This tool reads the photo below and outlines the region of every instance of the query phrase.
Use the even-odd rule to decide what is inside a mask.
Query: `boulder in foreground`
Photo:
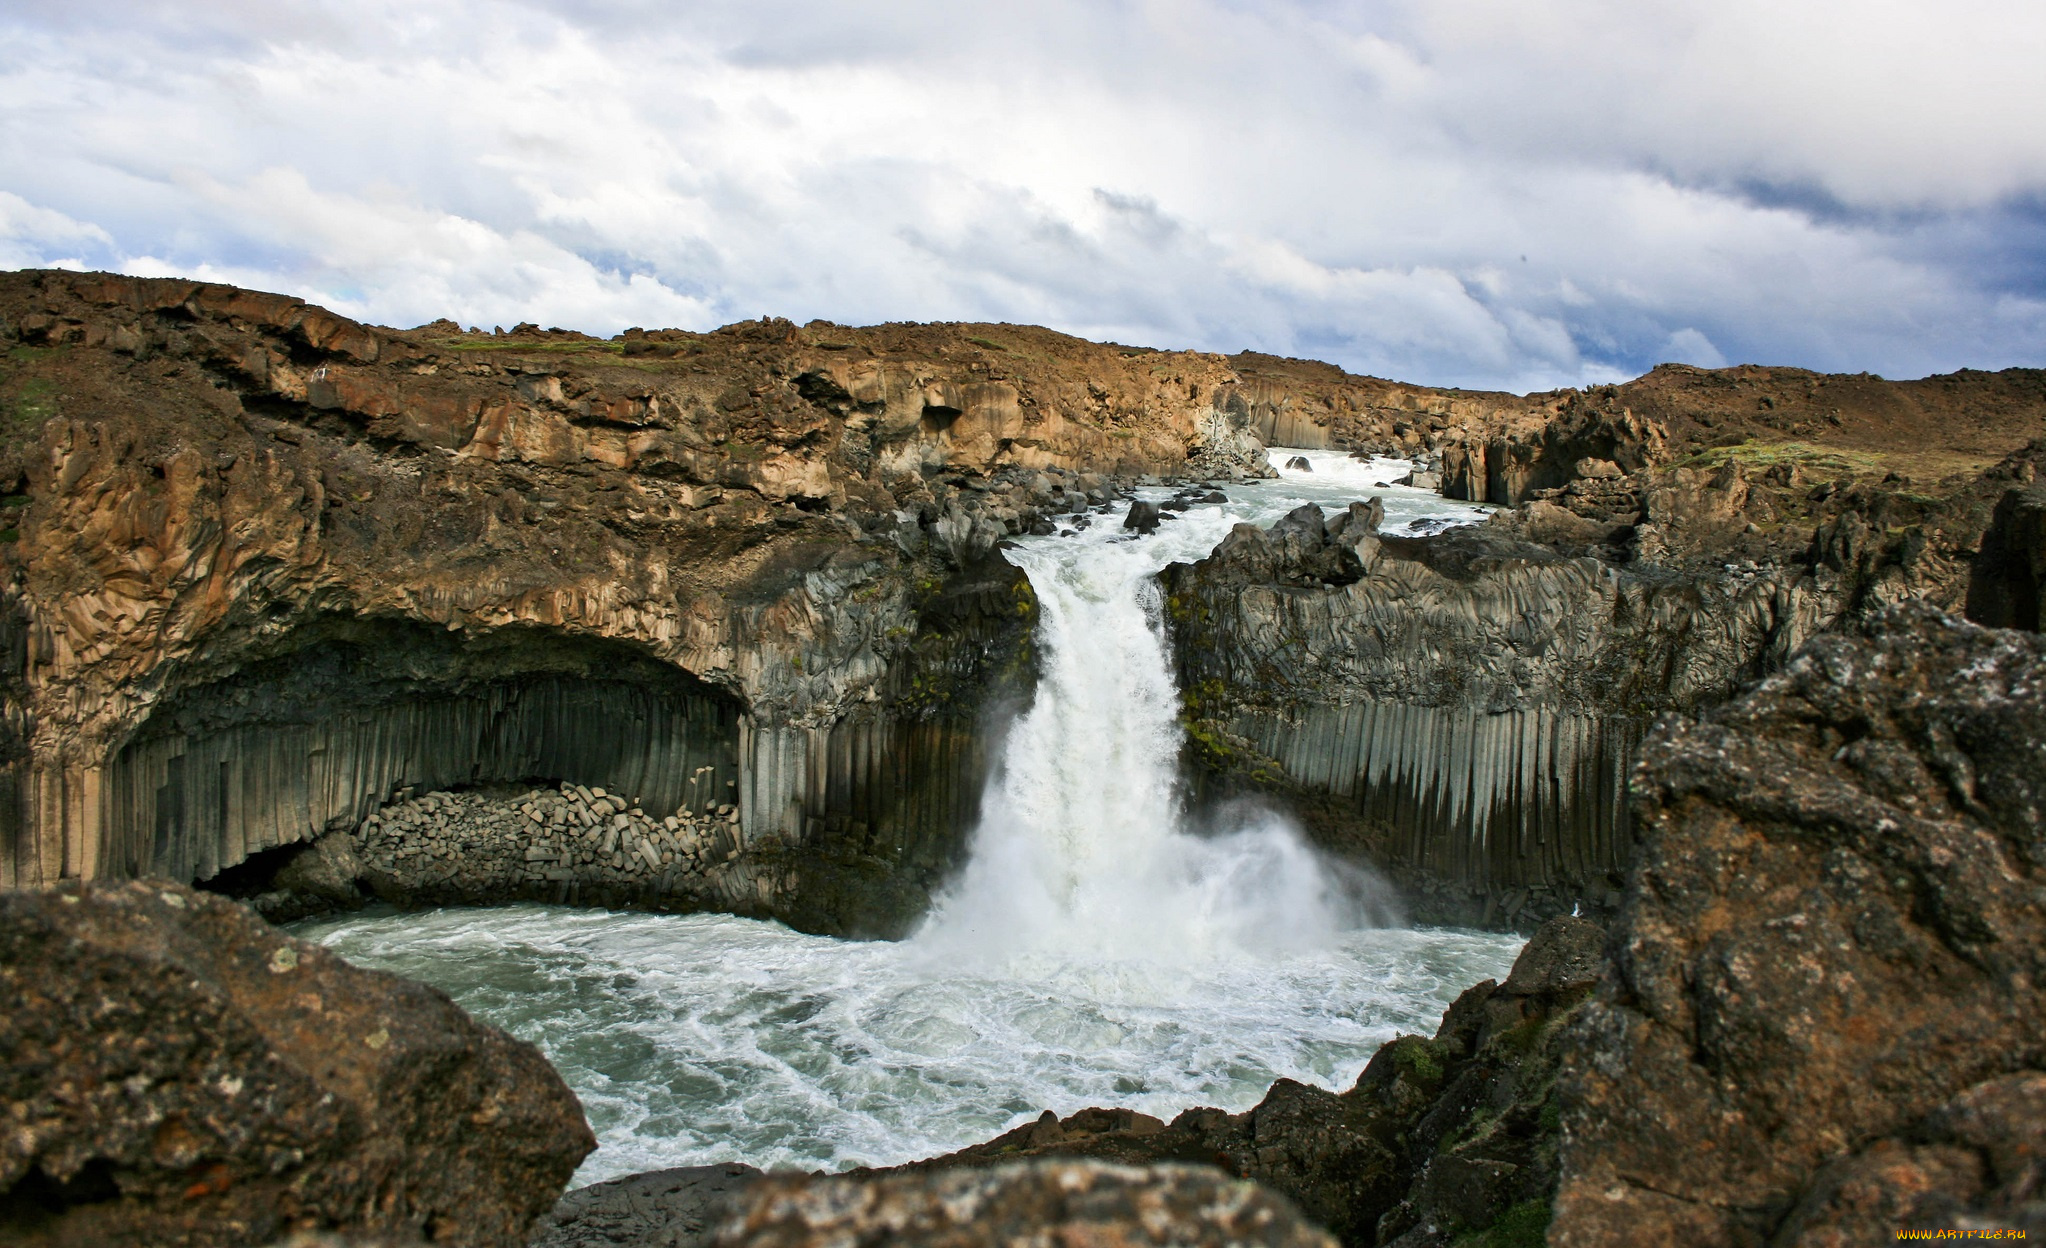
[[[395,976],[356,968],[320,947],[288,937],[233,902],[161,880],[0,894],[0,1115],[0,1242],[26,1245],[119,1244],[238,1245],[267,1243],[304,1230],[479,1248],[524,1245],[529,1224],[550,1206],[595,1141],[572,1094],[536,1049],[471,1019],[440,991]]]
[[[1835,1244],[1892,1241],[1901,1229],[2046,1227],[2046,1099],[2046,687],[2046,645],[2029,633],[1982,629],[1912,604],[1887,611],[1867,636],[1831,635],[1812,641],[1779,676],[1696,722],[1668,725],[1648,740],[1635,783],[1643,847],[1614,935],[1611,977],[1577,1024],[1565,1088],[1561,1177],[1549,1242],[1564,1248],[1633,1244]]]
[[[1084,1161],[1018,1163],[994,1168],[895,1173],[876,1177],[771,1176],[752,1185],[714,1241],[719,1248],[1037,1248],[1042,1244],[1094,1248],[1334,1248],[1333,1240],[1301,1219],[1283,1200],[1252,1183],[1227,1177],[1212,1168],[1172,1165],[1141,1168]]]

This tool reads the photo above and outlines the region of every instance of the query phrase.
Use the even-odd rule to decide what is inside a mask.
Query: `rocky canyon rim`
[[[1758,1039],[1721,969],[1793,967],[1803,927],[1771,910],[1784,880],[1815,887],[1883,991],[1918,998],[1907,962],[2019,967],[2035,945],[2021,898],[2038,839],[2027,823],[2037,643],[1891,607],[1911,599],[1995,625],[2039,625],[2046,376],[2026,369],[1896,382],[1767,368],[1661,369],[1626,385],[1527,397],[1428,391],[1296,361],[1121,349],[1015,326],[743,326],[595,339],[523,326],[508,335],[363,327],[290,299],[201,283],[48,273],[0,275],[0,503],[5,505],[0,741],[0,875],[14,885],[156,873],[234,887],[277,916],[375,890],[402,906],[547,900],[774,917],[816,934],[906,934],[956,873],[995,755],[989,712],[1030,698],[1040,625],[1058,614],[1000,548],[1124,496],[1143,476],[1189,483],[1259,472],[1265,445],[1388,451],[1426,459],[1443,496],[1500,505],[1493,521],[1416,539],[1364,506],[1294,510],[1159,574],[1193,792],[1216,805],[1251,794],[1295,811],[1318,851],[1381,863],[1423,918],[1558,933],[1505,983],[1460,996],[1435,1036],[1390,1043],[1346,1094],[1281,1079],[1252,1111],[1160,1124],[1106,1112],[1026,1125],[994,1146],[1122,1158],[1225,1156],[1357,1243],[1420,1234],[1432,1218],[1521,1227],[1563,1190],[1580,1243],[1615,1242],[1643,1213],[1761,1235],[1877,1217],[1866,1182],[1905,1159],[1957,1209],[2021,1199],[2029,1181],[2000,1141],[2036,1078],[1991,1078],[1962,1026],[1947,1063],[1889,1036],[1833,1033],[1925,1078],[1900,1099],[1845,1103],[1813,1078],[1861,1068],[1847,1049],[1823,1072],[1790,1060],[1756,1086],[1802,1090],[1813,1122],[1770,1162],[1771,1206],[1744,1204],[1741,1177],[1666,1139],[1683,1172],[1645,1181],[1619,1221],[1592,1217],[1661,1128],[1586,1134],[1580,1102],[1644,1104],[1638,1082],[1583,1083],[1583,1064],[1631,1047],[1665,1062],[1671,1096],[1717,1087],[1670,1021],[1713,1018],[1715,1063]],[[1729,892],[1692,869],[1701,843],[1767,850]],[[1996,1018],[2035,1018],[2008,979],[1942,976]],[[1655,925],[1707,910],[1735,922],[1725,939],[1684,946]],[[1989,915],[1942,881],[1951,868],[2017,888]],[[1883,1137],[1852,1155],[1826,1152],[1845,1111]],[[1616,964],[1597,960],[1573,907],[1615,925]],[[1153,498],[1136,520],[1179,531],[1188,498]],[[2036,1068],[2037,1039],[2021,1025],[1992,1059]],[[2013,679],[1929,699],[1984,660]],[[1637,756],[1661,775],[1653,802],[1624,802]],[[1804,797],[1753,786],[1791,760]],[[1655,897],[1638,876],[1641,837],[1657,837]],[[461,803],[389,799],[471,784]],[[574,800],[519,782],[575,778]],[[1820,1010],[1789,976],[1768,990]],[[1476,1087],[1498,1116],[1465,1115]]]

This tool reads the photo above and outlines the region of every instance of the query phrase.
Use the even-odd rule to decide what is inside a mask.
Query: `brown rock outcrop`
[[[1993,627],[2016,627],[2039,632],[2046,624],[2046,483],[2032,482],[2009,488],[1998,501],[1971,572],[1966,608],[1969,619]]]
[[[318,946],[287,937],[228,900],[161,880],[0,894],[0,1107],[0,1241],[25,1245],[175,1244],[236,1246],[265,1243],[299,1230],[336,1231],[369,1239],[515,1248],[595,1143],[574,1096],[533,1047],[473,1021],[440,992],[394,976],[354,968]]]
[[[2028,1117],[2046,1061],[2046,823],[2046,649],[2030,634],[1982,629],[1915,605],[1886,613],[1868,634],[1819,637],[1753,693],[1692,723],[1671,723],[1643,747],[1637,818],[1644,844],[1613,940],[1613,977],[1578,1025],[1563,1117],[1563,1173],[1549,1242],[1566,1248],[1643,1243],[1858,1243],[1937,1216],[2013,1225],[2039,1219],[2037,1121]]]

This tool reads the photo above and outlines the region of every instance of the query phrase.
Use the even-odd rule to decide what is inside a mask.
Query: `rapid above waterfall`
[[[1119,512],[1095,515],[1086,529],[1024,540],[1010,554],[1038,593],[1040,679],[1034,702],[1010,727],[967,866],[913,938],[896,944],[846,942],[725,916],[631,915],[532,906],[361,916],[309,925],[307,931],[352,959],[437,983],[475,1013],[541,1045],[581,1097],[601,1140],[579,1181],[667,1166],[725,1161],[825,1169],[896,1163],[977,1142],[1039,1112],[1116,1104],[1168,1117],[1195,1104],[1247,1108],[1276,1077],[1345,1087],[1375,1047],[1399,1031],[1428,1029],[1458,990],[1508,967],[1519,940],[1474,931],[1390,929],[1391,907],[1364,874],[1323,860],[1278,813],[1254,809],[1190,812],[1178,787],[1179,703],[1154,574],[1168,562],[1201,557],[1239,522],[1266,524],[1306,500],[1334,507],[1373,493],[1387,498],[1386,528],[1412,532],[1470,519],[1477,510],[1384,484],[1407,469],[1397,461],[1355,462],[1331,453],[1283,451],[1274,462],[1305,454],[1311,467],[1178,511],[1151,536],[1125,533]]]

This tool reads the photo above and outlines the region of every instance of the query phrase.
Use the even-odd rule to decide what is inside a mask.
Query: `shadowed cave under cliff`
[[[113,874],[205,880],[261,851],[357,823],[398,790],[572,781],[626,793],[653,809],[700,808],[737,800],[741,708],[737,700],[684,671],[619,643],[524,626],[472,637],[408,621],[325,615],[295,629],[252,661],[170,693],[118,752],[108,770],[108,834],[103,866]]]

